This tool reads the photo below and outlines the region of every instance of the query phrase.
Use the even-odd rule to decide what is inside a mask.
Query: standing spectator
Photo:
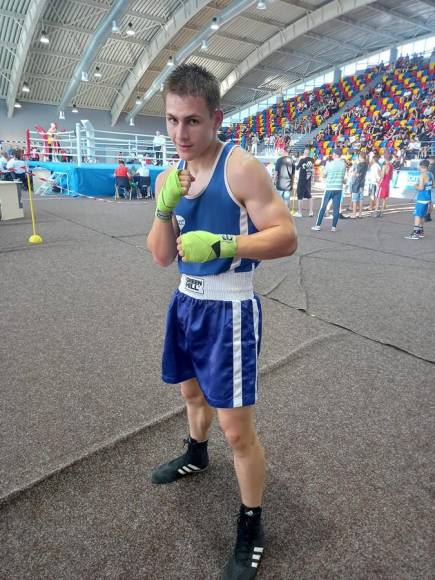
[[[252,135],[251,144],[251,151],[252,155],[256,156],[257,154],[257,152],[259,140],[257,133],[255,133]]]
[[[370,199],[369,206],[369,210],[372,211],[375,209],[377,195],[381,176],[381,168],[379,162],[379,158],[377,154],[372,154],[369,168],[368,183],[369,195]]]
[[[303,199],[309,199],[309,216],[311,217],[314,215],[313,210],[313,201],[311,193],[312,179],[314,172],[314,164],[313,160],[310,156],[310,148],[306,147],[304,150],[303,156],[299,161],[295,169],[299,171],[298,176],[297,188],[298,208],[297,212],[294,215],[294,217],[302,217],[302,213]]]
[[[161,135],[160,131],[156,131],[156,133],[153,139],[153,146],[155,157],[156,165],[159,166],[163,165],[163,154],[162,149],[166,142],[165,136]]]
[[[328,203],[332,200],[333,206],[333,218],[331,230],[332,232],[336,231],[340,210],[340,204],[345,176],[346,170],[346,166],[345,162],[341,157],[342,153],[341,149],[337,148],[333,152],[333,157],[332,161],[327,162],[324,169],[325,187],[325,192],[320,210],[315,224],[311,229],[315,231],[319,231],[321,226]]]
[[[294,177],[295,171],[295,165],[290,153],[289,148],[282,156],[278,158],[275,165],[274,178],[275,185],[281,196],[285,199],[287,192],[289,196],[288,201],[290,207],[290,201],[293,190]]]
[[[352,185],[351,189],[352,201],[352,211],[351,218],[362,217],[363,201],[365,182],[368,166],[365,153],[359,152],[358,162],[354,164],[352,178]],[[359,212],[357,215],[357,204],[359,204]]]
[[[380,178],[379,189],[376,201],[376,213],[375,217],[382,217],[383,212],[386,208],[386,203],[389,196],[390,190],[390,184],[393,173],[393,166],[390,160],[390,155],[387,151],[384,154],[384,163],[381,170],[381,174]],[[382,207],[383,208],[379,209],[380,204],[380,200],[382,200]]]

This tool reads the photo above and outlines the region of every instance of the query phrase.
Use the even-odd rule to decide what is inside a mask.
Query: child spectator
[[[384,163],[382,167],[379,185],[379,189],[378,194],[376,200],[376,213],[375,217],[382,218],[383,212],[386,208],[386,202],[389,196],[390,184],[393,173],[393,166],[390,160],[390,155],[387,151],[384,154]],[[380,204],[380,200],[382,200],[382,207],[383,208],[379,209]]]

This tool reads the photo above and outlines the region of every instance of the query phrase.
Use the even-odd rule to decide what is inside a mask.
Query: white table
[[[21,186],[20,182],[0,181],[0,220],[7,220],[18,219],[24,217],[24,211],[19,205],[19,187]]]

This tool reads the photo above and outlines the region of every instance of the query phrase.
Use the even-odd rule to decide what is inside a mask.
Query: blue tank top
[[[191,197],[182,197],[175,209],[176,218],[182,234],[192,231],[202,230],[217,234],[247,235],[258,232],[243,205],[238,202],[229,189],[226,179],[226,167],[228,158],[235,145],[231,143],[225,143],[219,153],[209,182],[199,194]],[[217,275],[227,271],[242,272],[250,271],[257,267],[258,261],[244,258],[224,259],[217,259],[204,263],[184,263],[179,257],[178,266],[181,273],[200,276]],[[185,162],[181,161],[178,165],[179,170],[184,168]]]
[[[431,192],[433,185],[434,178],[431,172],[427,172],[428,180],[425,185],[425,189],[421,191],[417,191],[416,201],[420,203],[427,203],[431,201]]]

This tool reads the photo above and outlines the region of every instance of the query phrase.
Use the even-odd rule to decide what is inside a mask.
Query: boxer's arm
[[[147,238],[147,246],[151,253],[155,262],[160,266],[167,267],[173,262],[177,255],[177,251],[176,238],[179,232],[175,230],[175,225],[172,219],[164,222],[156,217]],[[156,194],[160,197],[160,192],[166,176],[170,170],[168,170],[157,175],[156,184]]]
[[[293,220],[284,202],[276,193],[268,173],[262,164],[253,157],[237,151],[237,155],[230,156],[228,167],[228,179],[231,190],[241,204],[245,206],[249,216],[257,229],[258,233],[236,237],[237,251],[235,256],[243,258],[264,260],[277,258],[293,254],[297,248],[297,235]]]

